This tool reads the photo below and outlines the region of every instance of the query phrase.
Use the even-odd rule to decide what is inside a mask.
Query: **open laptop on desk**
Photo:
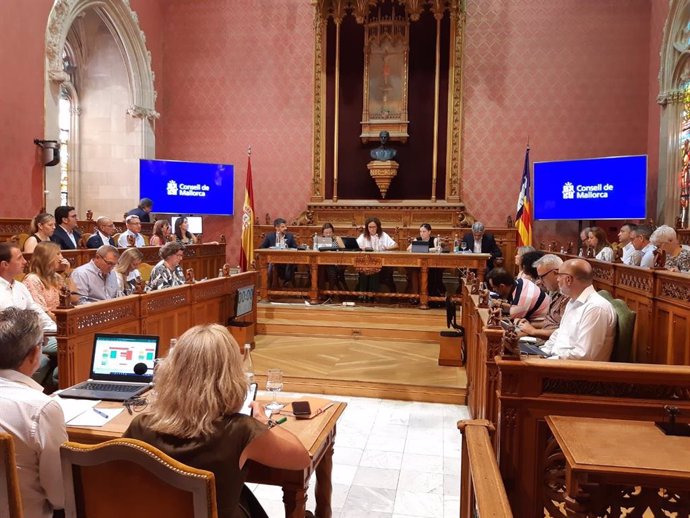
[[[519,339],[518,344],[520,349],[520,353],[526,355],[531,355],[545,357],[549,357],[549,355],[542,350],[540,346],[544,345],[545,341],[532,337],[524,337]]]
[[[154,359],[158,356],[159,337],[142,335],[96,334],[94,338],[90,375],[88,380],[67,389],[58,394],[62,397],[88,399],[96,399],[110,401],[124,401],[134,396],[141,394],[150,388],[153,378]]]
[[[344,247],[343,249],[346,251],[360,251],[361,249],[358,244],[356,238],[352,237],[341,237],[342,242]]]
[[[411,242],[411,247],[410,251],[413,253],[428,253],[430,250],[430,241],[415,240]]]

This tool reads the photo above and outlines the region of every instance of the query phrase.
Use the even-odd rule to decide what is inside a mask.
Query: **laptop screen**
[[[154,360],[158,354],[158,336],[132,335],[106,334],[96,334],[94,338],[94,345],[91,378],[97,380],[143,382],[151,382],[153,375]]]

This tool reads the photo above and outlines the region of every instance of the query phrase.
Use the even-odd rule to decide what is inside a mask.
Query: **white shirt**
[[[613,262],[614,258],[614,256],[612,248],[608,247],[603,247],[597,255],[596,253],[595,259],[602,261],[611,262]]]
[[[632,265],[632,258],[635,251],[635,249],[632,243],[632,242],[627,243],[623,248],[622,262],[627,265]]]
[[[596,292],[593,286],[588,286],[576,300],[571,299],[566,306],[559,328],[555,330],[549,339],[542,348],[545,352],[561,359],[573,359],[597,361],[609,361],[613,346],[617,318],[614,308],[609,302]]]
[[[653,268],[655,259],[654,251],[656,250],[656,246],[649,242],[642,250],[641,248],[642,256],[640,266],[647,268]]]
[[[376,251],[383,251],[395,247],[396,243],[386,232],[383,232],[381,236],[376,235],[372,236],[366,236],[362,233],[357,239],[357,243],[361,249],[370,248]]]
[[[42,307],[34,301],[25,285],[20,282],[14,281],[10,283],[0,276],[0,311],[10,307],[15,307],[19,309],[31,309],[38,313],[43,330],[49,332],[57,332],[56,324],[47,314]]]
[[[125,248],[130,247],[127,237],[130,235],[134,236],[135,240],[135,247],[141,247],[145,246],[145,242],[143,236],[139,233],[135,233],[128,229],[128,230],[119,235],[118,242],[118,247]],[[107,244],[109,243],[106,239],[103,244]]]
[[[100,237],[101,239],[103,244],[106,245],[110,244],[110,241],[111,237],[106,235],[99,231],[97,231],[97,233]]]
[[[474,245],[473,252],[476,253],[482,253],[482,241],[481,238],[479,241],[475,240],[474,241]]]
[[[17,371],[11,370],[0,370],[0,430],[12,435],[15,447],[18,476],[24,514],[28,518],[51,518],[54,508],[64,508],[64,496],[59,448],[67,439],[64,417],[61,407],[55,400],[42,393],[42,387],[32,379]]]
[[[65,232],[76,248],[78,248],[78,247],[73,231],[69,229],[62,225],[60,225]]]

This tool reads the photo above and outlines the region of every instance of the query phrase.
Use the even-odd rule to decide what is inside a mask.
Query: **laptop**
[[[67,389],[59,393],[60,397],[114,401],[124,401],[132,397],[139,395],[149,389],[152,383],[154,362],[158,355],[159,337],[142,335],[103,334],[97,333],[94,337],[90,375],[88,380]]]
[[[550,356],[539,347],[545,343],[543,340],[534,339],[530,337],[526,337],[527,339],[524,338],[519,340],[518,343],[520,349],[520,353],[524,355],[534,355],[544,357],[548,357]]]
[[[361,249],[358,244],[356,238],[350,237],[341,237],[342,243],[343,241],[344,250],[349,251],[360,251]]]
[[[428,253],[430,250],[430,242],[428,241],[417,240],[411,242],[411,253]]]

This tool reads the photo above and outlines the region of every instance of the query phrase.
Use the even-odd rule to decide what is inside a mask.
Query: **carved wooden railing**
[[[485,420],[459,421],[458,426],[463,436],[462,447],[461,478],[463,482],[461,489],[460,505],[460,518],[472,518],[476,516],[496,518],[512,518],[512,513],[489,434],[495,430],[492,424]]]
[[[500,374],[499,390],[498,449],[499,465],[511,505],[516,516],[531,518],[547,516],[564,516],[564,462],[562,454],[555,445],[544,417],[554,415],[650,421],[664,421],[665,415],[664,406],[671,405],[680,409],[679,421],[690,422],[690,367],[641,364],[613,364],[604,362],[529,360],[519,361],[496,358],[496,364]],[[628,508],[643,504],[641,499],[627,498]],[[665,516],[656,508],[654,516]],[[640,509],[634,516],[642,516]],[[463,479],[463,487],[469,483]]]
[[[175,338],[194,325],[206,323],[220,323],[225,325],[235,316],[235,300],[238,288],[252,285],[256,286],[258,275],[254,271],[230,276],[139,295],[134,295],[83,305],[68,309],[56,309],[59,377],[60,387],[65,388],[88,378],[94,333],[148,334],[160,336],[159,355],[164,356],[167,352],[171,338]],[[256,296],[251,312],[237,319],[241,322],[256,323]],[[253,339],[253,331],[249,334]]]

